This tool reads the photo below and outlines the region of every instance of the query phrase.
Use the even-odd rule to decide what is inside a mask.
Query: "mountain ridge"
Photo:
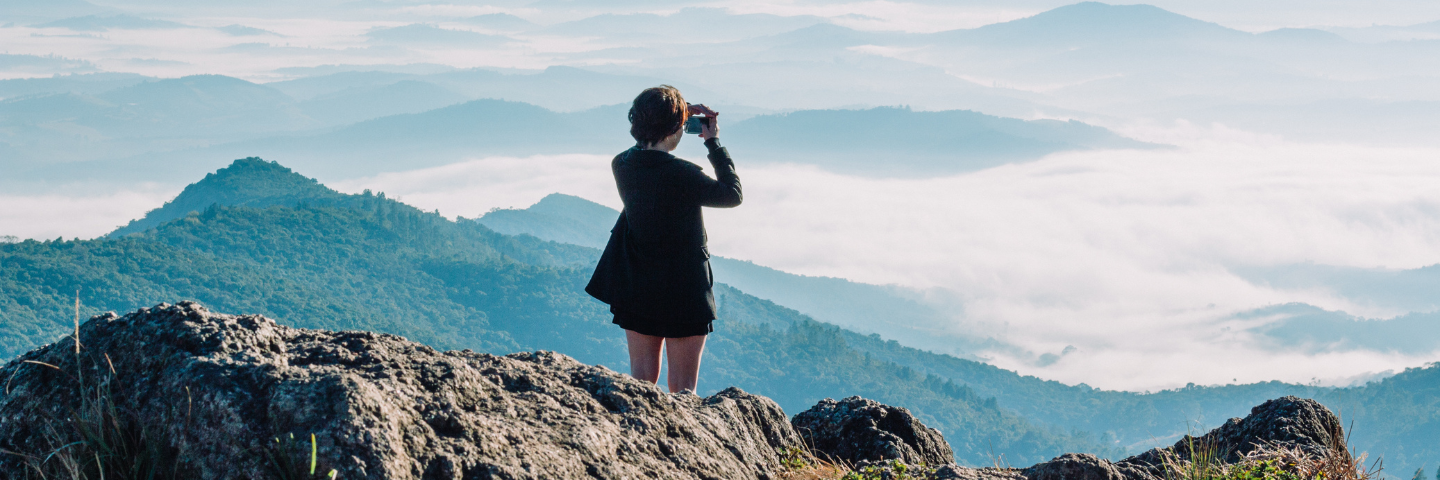
[[[539,349],[561,351],[589,363],[627,366],[623,339],[602,305],[582,292],[598,250],[540,240],[529,235],[506,236],[469,220],[452,221],[375,194],[357,194],[326,200],[264,206],[225,206],[218,203],[138,233],[98,239],[0,244],[0,287],[12,294],[0,298],[0,351],[10,356],[62,335],[71,327],[57,319],[74,306],[74,288],[81,290],[82,314],[130,309],[153,298],[194,298],[219,308],[258,312],[294,326],[393,333],[440,348],[504,353]],[[706,345],[711,353],[702,367],[703,385],[736,385],[759,392],[796,411],[825,397],[857,394],[898,405],[914,406],[919,417],[951,434],[961,462],[983,463],[987,444],[1013,458],[1040,461],[1066,450],[1119,453],[1102,441],[1023,419],[976,395],[968,387],[897,364],[874,360],[849,345],[845,331],[723,285],[715,286],[722,323]],[[257,177],[288,176],[305,185],[311,180],[275,166],[263,166]],[[287,197],[270,191],[265,198]],[[242,167],[224,176],[250,170]]]
[[[1194,39],[1249,38],[1252,34],[1178,14],[1149,4],[1115,5],[1088,1],[1055,8],[1032,16],[970,29],[953,30],[934,34],[934,38],[955,40],[963,38],[1015,46],[1034,46],[1056,42],[1074,45],[1089,45],[1143,38],[1149,41],[1165,40],[1174,41]]]
[[[505,352],[537,348],[564,352],[589,363],[625,366],[624,347],[602,306],[581,292],[597,249],[549,242],[527,235],[504,236],[470,220],[452,221],[374,194],[358,194],[332,200],[263,207],[228,207],[217,204],[137,234],[101,239],[0,244],[0,287],[11,293],[0,298],[0,352],[12,355],[67,334],[78,287],[84,315],[148,305],[156,298],[198,298],[219,308],[262,313],[296,326],[395,333],[439,347]],[[1361,449],[1385,447],[1387,465],[1414,465],[1440,454],[1440,440],[1425,426],[1440,421],[1440,364],[1415,369],[1365,386],[1343,389],[1274,383],[1211,387],[1193,386],[1149,394],[1103,391],[1025,376],[982,363],[927,352],[816,321],[803,314],[722,284],[715,287],[723,323],[709,342],[702,379],[766,394],[788,408],[802,408],[826,396],[857,394],[914,410],[926,423],[944,430],[961,461],[985,465],[997,451],[1016,462],[1042,461],[1075,448],[1113,456],[1185,434],[1189,421],[1231,417],[1264,399],[1293,393],[1314,397],[1369,428],[1358,428],[1352,444]]]
[[[300,202],[337,199],[343,195],[322,185],[316,179],[304,177],[275,162],[268,162],[255,156],[236,160],[230,165],[207,175],[200,181],[190,184],[172,200],[106,235],[112,237],[139,233],[193,213],[202,211],[213,205],[261,207],[276,205],[293,205]]]

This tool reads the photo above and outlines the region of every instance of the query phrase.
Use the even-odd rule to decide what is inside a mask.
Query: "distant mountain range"
[[[695,101],[725,108],[728,141],[753,161],[799,161],[846,173],[899,176],[952,174],[1078,149],[1151,147],[1093,127],[1137,120],[1167,123],[1176,119],[1280,133],[1300,139],[1423,142],[1440,123],[1431,88],[1407,79],[1428,78],[1440,70],[1440,45],[1432,41],[1357,43],[1317,29],[1282,29],[1254,35],[1146,5],[1112,5],[1085,2],[978,28],[929,33],[860,31],[820,17],[735,14],[716,8],[683,8],[671,14],[606,14],[545,26],[497,13],[440,24],[417,22],[367,31],[361,39],[382,48],[466,48],[510,44],[512,32],[614,40],[601,49],[559,54],[554,61],[589,65],[520,72],[424,65],[334,65],[276,71],[302,78],[259,85],[211,76],[139,82],[109,74],[105,82],[68,77],[0,81],[0,162],[17,178],[62,179],[78,170],[109,178],[161,164],[180,181],[242,156],[264,154],[324,174],[322,163],[338,158],[348,135],[434,120],[423,115],[362,125],[392,115],[424,114],[483,99],[528,103],[565,115],[622,103],[644,87],[672,82]],[[186,24],[107,10],[28,23],[85,35],[105,29],[169,28]],[[512,154],[508,147],[482,138],[453,145],[429,143],[393,148],[382,155],[426,166],[477,155]],[[577,140],[548,138],[534,131],[529,140],[560,150],[610,153],[627,142],[621,119],[598,117],[605,122],[577,127]],[[7,55],[0,62],[35,71],[95,72],[94,64],[52,57]],[[645,31],[702,26],[714,33],[693,43],[646,40]],[[872,162],[887,139],[904,139],[896,161]],[[380,152],[344,156],[362,166],[357,173],[376,173]],[[436,113],[485,115],[509,110],[489,104]],[[234,24],[220,29],[230,35],[270,35],[262,30]],[[1019,121],[1035,117],[1084,119],[1073,122]],[[56,167],[54,163],[89,161],[82,169]],[[1419,35],[1434,26],[1420,23],[1404,30]],[[878,105],[917,105],[913,111],[901,112]],[[454,121],[485,125],[485,119],[454,117]]]
[[[501,99],[528,103],[558,111],[576,111],[628,100],[643,89],[665,83],[661,77],[608,74],[572,67],[555,66],[534,73],[506,73],[484,69],[454,70],[426,74],[396,73],[382,70],[346,71],[264,84],[301,100],[357,88],[377,88],[407,80],[432,84],[473,99]],[[698,87],[679,82],[679,86],[692,97],[714,99],[721,96]]]
[[[28,0],[0,0],[0,11],[5,12],[6,21],[39,22],[57,20],[63,18],[100,14],[112,12],[113,9],[99,6],[83,0],[54,0],[42,2],[36,2]]]
[[[546,64],[585,65],[583,69],[559,66],[535,75],[507,75],[492,71],[438,71],[404,65],[333,65],[277,68],[277,76],[347,71],[407,71],[409,76],[366,85],[379,88],[404,79],[430,83],[470,100],[490,98],[531,103],[551,110],[570,112],[617,103],[644,87],[669,82],[709,104],[746,105],[763,113],[910,104],[923,110],[967,110],[1018,118],[1079,118],[1093,123],[1118,119],[1217,123],[1302,139],[1426,143],[1440,119],[1424,113],[1438,100],[1426,80],[1440,73],[1440,21],[1404,26],[1285,28],[1254,34],[1148,5],[1111,5],[1092,1],[1062,6],[1024,18],[973,28],[927,33],[849,29],[851,18],[730,12],[724,9],[671,4],[667,13],[617,13],[594,2],[538,2],[530,8],[570,10],[564,22],[542,25],[511,14],[496,13],[467,17],[404,14],[383,27],[354,34],[373,48],[414,53],[430,50],[463,51],[523,47],[539,38],[563,38],[577,47],[547,54]],[[172,19],[160,20],[74,0],[45,7],[15,3],[11,10],[45,12],[23,24],[91,36],[109,29],[172,29],[188,25]],[[444,92],[436,91],[410,109],[393,108],[394,102],[337,113],[317,112],[313,117],[330,128],[377,114],[415,113],[421,107],[435,107]],[[340,92],[350,79],[313,77],[294,80],[312,86],[334,82],[320,93]],[[386,2],[348,2],[353,11],[375,14],[397,8]],[[253,27],[231,25],[215,29],[237,36],[273,35]],[[17,72],[58,73],[98,71],[55,64]],[[275,47],[263,40],[225,47],[245,51]],[[630,2],[630,8],[661,3]]]
[[[115,158],[151,152],[160,152],[320,127],[320,123],[305,115],[291,98],[276,90],[238,79],[214,74],[131,83],[132,77],[84,82],[64,77],[56,77],[53,87],[67,93],[38,94],[0,100],[0,140],[16,149],[19,155],[5,160],[27,167],[104,158]],[[68,93],[75,90],[93,90],[97,85],[121,85],[117,88],[97,93]],[[35,90],[37,85],[30,83],[21,85]]]
[[[604,308],[581,290],[599,253],[596,249],[497,233],[472,220],[450,221],[375,194],[342,195],[274,163],[252,158],[239,160],[191,185],[174,200],[106,239],[0,244],[0,326],[0,356],[8,358],[65,334],[64,310],[72,307],[77,288],[87,315],[103,310],[125,311],[166,300],[192,298],[218,309],[246,308],[290,325],[394,333],[444,349],[468,348],[493,354],[546,348],[625,371],[624,339]],[[891,361],[873,359],[850,342],[868,339],[722,285],[716,294],[723,321],[710,339],[701,384],[706,393],[733,385],[767,395],[794,412],[822,398],[857,394],[912,408],[929,423],[944,430],[962,462],[985,463],[987,448],[1028,463],[1073,450],[1120,454],[1111,444],[1026,420],[958,383]]]
[[[317,96],[296,104],[306,115],[326,125],[339,125],[350,124],[390,115],[418,113],[469,101],[468,97],[436,84],[412,80],[400,81],[379,86],[356,87]]]
[[[742,161],[807,163],[846,173],[887,176],[951,174],[982,169],[1007,163],[1037,159],[1049,153],[1102,148],[1158,148],[1162,146],[1125,139],[1105,129],[1076,122],[1010,120],[971,112],[917,112],[893,107],[864,110],[799,111],[787,114],[755,116],[721,128],[726,144]],[[479,100],[417,114],[383,117],[315,136],[257,140],[210,148],[221,155],[245,151],[285,158],[319,171],[338,168],[354,174],[392,170],[397,163],[412,168],[435,166],[481,155],[526,155],[580,152],[614,154],[632,145],[625,114],[629,106],[617,105],[570,113],[557,113],[526,104],[491,100]]]
[[[591,84],[614,90],[617,97],[627,98],[652,80],[555,67],[535,75],[510,75],[478,70],[419,75],[382,72],[350,72],[264,85],[224,76],[206,75],[157,80],[115,75],[67,76],[42,80],[0,81],[0,91],[16,95],[0,102],[0,139],[16,153],[4,161],[34,175],[73,176],[78,169],[58,162],[89,161],[78,171],[115,179],[146,170],[196,176],[220,159],[256,155],[279,158],[326,176],[374,174],[397,169],[436,166],[478,156],[571,153],[613,154],[631,145],[624,104],[561,113],[526,103],[491,99],[469,100],[487,85],[498,93],[517,89],[578,91],[561,85]],[[1161,147],[1124,138],[1105,129],[1075,121],[1009,119],[967,111],[926,112],[900,108],[795,111],[778,115],[711,103],[726,114],[722,127],[727,145],[747,162],[790,162],[815,164],[838,172],[885,176],[911,176],[961,173],[1071,150]]]
[[[1215,41],[1224,39],[1237,40],[1249,38],[1250,34],[1215,24],[1176,14],[1152,5],[1113,5],[1096,2],[1082,2],[1056,8],[1030,17],[963,30],[955,30],[929,35],[930,39],[969,45],[981,44],[1004,49],[1027,48],[1059,49],[1128,44],[1135,48],[1156,48],[1155,42]]]
[[[1102,128],[1075,121],[1037,120],[1028,121],[991,116],[971,111],[924,112],[901,108],[876,108],[865,110],[813,110],[755,117],[721,130],[725,139],[737,146],[735,151],[748,152],[761,160],[816,164],[833,170],[871,176],[931,176],[978,170],[1019,161],[1032,160],[1055,152],[1097,149],[1151,149],[1164,147],[1122,137]]]
[[[1196,19],[1149,5],[1114,5],[1086,2],[1057,8],[1025,18],[973,28],[930,33],[872,32],[825,22],[773,35],[700,45],[660,43],[573,54],[574,61],[592,63],[617,57],[634,60],[605,67],[604,71],[649,76],[666,75],[760,105],[799,105],[802,110],[835,98],[870,105],[912,104],[934,109],[969,109],[997,115],[1027,117],[1037,112],[1047,116],[1214,123],[1304,140],[1434,144],[1426,133],[1440,126],[1440,117],[1429,104],[1438,100],[1423,79],[1440,75],[1440,42],[1433,23],[1404,27],[1375,27],[1371,34],[1406,40],[1357,43],[1347,38],[1351,30],[1288,28],[1255,34]]]
[[[88,74],[60,75],[43,77],[0,80],[0,101],[22,96],[66,93],[86,95],[93,95],[135,85],[153,79],[142,75],[126,73],[90,73]]]
[[[76,31],[104,31],[114,29],[159,29],[186,28],[190,26],[179,23],[161,20],[156,20],[121,14],[112,14],[108,15],[91,15],[69,18],[33,25],[38,28],[63,28]]]

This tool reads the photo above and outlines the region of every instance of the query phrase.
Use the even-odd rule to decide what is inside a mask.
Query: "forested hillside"
[[[469,349],[497,353],[540,349],[553,350],[622,371],[627,369],[624,342],[604,306],[582,293],[598,249],[498,233],[473,220],[452,221],[375,194],[343,195],[268,161],[246,158],[204,179],[127,229],[97,240],[28,241],[0,245],[0,354],[8,358],[61,337],[70,329],[77,291],[84,316],[193,298],[219,311],[264,314],[299,327],[371,330],[398,334],[445,349]],[[1440,459],[1440,367],[1418,368],[1364,387],[1338,389],[1278,383],[1186,388],[1148,394],[1097,390],[1024,376],[982,363],[907,347],[878,335],[865,335],[814,320],[798,312],[720,284],[716,288],[721,320],[709,342],[700,385],[705,394],[732,385],[772,397],[792,414],[825,397],[860,395],[913,409],[925,422],[943,431],[963,463],[988,466],[998,454],[1015,466],[1037,462],[1071,450],[1111,456],[1141,450],[1185,432],[1218,425],[1268,398],[1289,394],[1316,397],[1354,423],[1352,446],[1384,457],[1391,469],[1413,469]]]
[[[445,349],[469,349],[497,353],[540,349],[553,350],[623,371],[627,369],[623,335],[610,322],[606,308],[581,291],[598,251],[588,248],[496,233],[471,220],[452,221],[374,194],[346,195],[304,187],[313,182],[275,164],[248,158],[205,178],[170,205],[198,201],[206,195],[237,200],[235,185],[254,190],[260,196],[290,199],[292,205],[246,206],[211,205],[196,213],[161,207],[146,218],[160,223],[155,229],[94,240],[27,241],[0,246],[0,316],[0,354],[8,358],[61,337],[70,329],[77,290],[85,316],[107,310],[126,311],[168,300],[195,299],[221,312],[262,313],[290,326],[371,330],[398,334]],[[992,452],[1018,464],[1037,462],[1067,451],[1119,454],[1100,439],[1030,422],[960,384],[869,355],[851,346],[844,330],[814,321],[793,311],[724,286],[717,289],[721,318],[702,371],[702,391],[710,392],[732,385],[769,396],[794,414],[822,398],[858,395],[908,407],[947,436],[963,463],[990,464]],[[257,187],[282,184],[304,186],[292,192]],[[264,205],[262,199],[248,198],[241,203]]]

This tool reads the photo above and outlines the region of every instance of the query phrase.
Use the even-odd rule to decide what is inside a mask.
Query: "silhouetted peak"
[[[162,108],[177,108],[183,106],[190,109],[201,108],[248,109],[282,105],[293,103],[293,99],[275,89],[237,78],[221,75],[205,74],[146,82],[105,93],[101,97],[117,103],[131,103]]]
[[[305,177],[274,161],[267,161],[258,157],[248,157],[241,159],[237,159],[228,166],[206,175],[204,179],[187,187],[186,192],[202,190],[221,191],[244,197],[258,197],[282,195],[330,196],[339,195],[312,178]]]
[[[534,212],[560,216],[570,218],[581,216],[598,215],[612,217],[619,213],[608,207],[583,198],[559,193],[552,193],[527,209]]]
[[[203,210],[213,205],[259,207],[292,204],[305,201],[336,198],[343,195],[324,186],[314,179],[305,177],[280,164],[255,157],[234,160],[231,165],[206,175],[202,180],[186,187],[177,197],[160,208],[148,212],[144,218],[134,221],[110,234],[116,236],[140,232],[191,213]]]
[[[975,29],[953,32],[962,35],[979,35],[991,40],[1017,44],[1032,44],[1063,40],[1068,42],[1106,40],[1151,40],[1171,38],[1184,38],[1200,36],[1206,38],[1247,37],[1251,34],[1189,17],[1150,5],[1112,5],[1096,2],[1084,2],[1057,8],[1032,16],[1008,22],[989,25]]]

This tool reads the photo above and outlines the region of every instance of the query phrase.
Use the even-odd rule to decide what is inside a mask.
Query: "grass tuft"
[[[1331,431],[1331,442],[1319,456],[1296,447],[1272,443],[1261,444],[1234,464],[1223,463],[1228,453],[1205,440],[1187,436],[1186,443],[1190,457],[1185,460],[1168,450],[1163,457],[1167,480],[1377,480],[1382,467],[1379,459],[1366,466],[1367,453],[1354,454],[1347,446],[1349,437]]]
[[[856,468],[843,462],[835,462],[816,456],[807,447],[788,447],[780,452],[781,480],[918,480],[929,478],[934,469],[923,466],[911,466],[897,460]]]
[[[318,443],[315,433],[310,434],[308,443],[297,439],[294,433],[274,437],[266,452],[267,465],[273,478],[280,480],[332,480],[338,477],[338,470],[322,467],[318,454]],[[326,472],[321,475],[316,472]]]
[[[40,453],[2,452],[22,458],[27,470],[22,478],[39,479],[101,480],[106,479],[169,479],[194,478],[183,466],[179,449],[167,439],[158,419],[149,418],[118,405],[110,389],[117,378],[112,367],[109,374],[83,380],[81,361],[83,357],[77,353],[75,376],[61,370],[76,385],[80,404],[41,428],[42,443],[49,446]],[[27,362],[61,371],[56,365],[31,361]]]

